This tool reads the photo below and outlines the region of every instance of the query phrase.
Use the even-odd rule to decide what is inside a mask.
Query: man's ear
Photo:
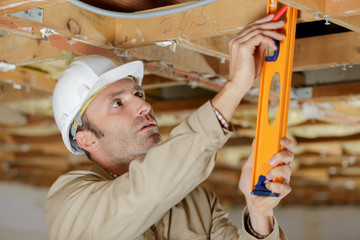
[[[95,135],[95,134],[90,131],[86,130],[82,131],[80,131],[76,133],[76,140],[80,147],[89,152],[90,153],[97,151],[99,146],[98,141],[98,140]]]

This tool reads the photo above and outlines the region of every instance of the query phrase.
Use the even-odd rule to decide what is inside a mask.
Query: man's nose
[[[144,115],[148,114],[151,110],[151,105],[149,103],[142,99],[140,99],[139,103],[139,107],[138,111],[139,115]]]

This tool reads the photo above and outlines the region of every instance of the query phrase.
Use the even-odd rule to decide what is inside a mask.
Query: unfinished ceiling
[[[265,15],[267,0],[220,0],[208,5],[169,15],[142,19],[113,18],[96,14],[78,7],[65,0],[24,1],[20,0],[1,0],[0,5],[0,159],[0,181],[18,181],[30,184],[50,186],[58,176],[70,170],[89,168],[92,163],[85,158],[70,154],[64,146],[52,116],[51,95],[58,77],[71,61],[81,55],[100,54],[121,62],[139,59],[144,60],[146,71],[143,86],[156,114],[164,139],[168,136],[170,130],[192,111],[210,98],[223,86],[228,74],[228,41],[248,23]],[[294,68],[288,127],[288,135],[295,143],[294,151],[296,155],[293,165],[292,192],[281,204],[360,204],[360,2],[356,0],[330,0],[294,1],[282,0],[281,3],[288,4],[299,9],[297,38],[295,44]],[[216,167],[209,179],[204,184],[215,191],[222,201],[236,204],[244,201],[237,187],[242,165],[247,158],[255,131],[259,80],[257,80],[232,119],[237,133],[218,154]],[[97,1],[97,6],[122,12],[153,11],[157,8],[168,9],[194,2],[185,0],[163,1],[129,1],[103,0]],[[276,118],[279,86],[274,83],[270,98],[269,122]]]

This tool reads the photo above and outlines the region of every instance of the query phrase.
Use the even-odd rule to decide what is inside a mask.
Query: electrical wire
[[[190,9],[199,7],[207,5],[214,2],[219,1],[217,0],[204,0],[184,5],[176,7],[166,9],[147,12],[140,12],[130,13],[118,12],[102,9],[77,0],[70,0],[69,2],[81,8],[94,13],[105,16],[117,18],[132,19],[140,19],[167,15],[180,12],[189,10]]]

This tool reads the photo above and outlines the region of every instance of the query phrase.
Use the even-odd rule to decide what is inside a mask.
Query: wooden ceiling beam
[[[293,71],[301,71],[342,66],[349,63],[360,64],[360,56],[359,52],[360,42],[360,33],[352,32],[345,32],[347,33],[342,33],[313,37],[298,39],[295,41],[294,64]]]
[[[360,2],[357,0],[344,0],[340,1],[336,0],[280,0],[278,1],[284,4],[287,4],[300,10],[301,10],[313,13],[317,13],[325,15],[334,16],[346,16],[360,14]]]
[[[112,44],[114,39],[115,19],[95,14],[87,11],[67,2],[62,2],[64,3],[52,4],[43,6],[43,22],[38,22],[15,16],[9,15],[0,15],[0,25],[3,30],[11,32],[22,32],[28,35],[32,35],[36,38],[42,38],[43,33],[47,39],[53,35],[60,37],[74,44],[76,42],[71,42],[72,39],[77,39],[87,43],[106,48],[113,48]],[[59,41],[57,37],[55,40]]]
[[[19,67],[14,70],[15,71],[10,71],[4,72],[0,71],[0,81],[3,81],[11,83],[19,84],[25,88],[29,87],[30,88],[51,93],[52,93],[54,89],[57,81],[51,78],[46,74],[38,71],[20,67]]]
[[[342,66],[349,63],[356,64],[360,64],[360,56],[358,52],[360,38],[360,34],[355,32],[345,32],[347,33],[342,33],[306,38],[296,39],[294,56],[293,71],[301,71],[335,67]],[[181,41],[180,45],[188,49],[220,58],[229,59],[228,50],[228,43],[234,35],[224,35],[222,36],[205,38],[203,39],[192,39]]]
[[[327,168],[330,174],[332,175],[336,174],[336,169],[332,170],[330,170],[331,167],[340,168],[355,167],[359,167],[360,165],[358,161],[358,157],[356,156],[345,155],[341,156],[331,156],[323,154],[302,154],[298,155],[295,155],[295,158],[293,166],[293,171],[297,171],[297,169],[305,169],[312,168],[310,169],[319,168]]]
[[[174,81],[164,77],[158,76],[151,74],[147,74],[146,76],[145,74],[141,85],[144,90],[148,90],[152,89],[168,87],[184,85],[188,84],[187,83],[186,81]]]
[[[345,101],[349,101],[353,100],[354,101],[360,99],[360,82],[352,82],[348,83],[329,84],[320,86],[298,87],[293,88],[295,94],[294,99],[296,99],[299,103],[310,102],[314,103],[315,105],[320,104],[323,102],[329,102],[329,104],[335,104],[337,109],[334,110],[340,110],[337,106]],[[353,114],[357,114],[354,111]],[[349,112],[351,116],[351,112]],[[348,106],[350,108],[352,107]]]
[[[44,179],[56,180],[58,177],[66,172],[66,170],[58,169],[41,169],[37,168],[17,167],[13,167],[9,169],[8,174],[10,174],[15,180],[18,179],[26,179],[31,181],[29,182],[36,182],[37,180]]]
[[[0,15],[5,14],[9,14],[18,12],[31,9],[34,8],[42,7],[49,4],[59,3],[69,1],[67,0],[34,0],[30,1],[18,0],[1,0],[0,3]]]
[[[158,18],[136,20],[117,19],[109,18],[90,13],[67,3],[48,5],[44,7],[44,21],[40,27],[31,21],[12,16],[10,23],[14,23],[19,29],[28,28],[38,31],[47,27],[57,32],[47,36],[53,46],[72,52],[80,52],[84,54],[90,54],[97,53],[115,58],[117,54],[108,48],[122,48],[135,47],[168,40],[179,40],[182,45],[186,45],[193,50],[198,47],[202,52],[222,58],[228,58],[227,50],[229,41],[231,36],[221,36],[212,40],[211,36],[233,32],[237,32],[250,21],[263,14],[258,12],[259,7],[252,7],[247,5],[262,6],[263,0],[234,2],[236,0],[225,0],[213,4],[221,4],[226,10],[231,6],[239,6],[236,12],[231,11],[222,15],[213,11],[217,5],[211,4],[202,8],[194,9],[194,15],[201,16],[208,21],[203,25],[197,25],[195,21],[189,29],[182,31],[173,29],[165,34],[156,33],[161,27],[162,20]],[[360,63],[356,51],[358,36],[353,33],[347,33],[336,36],[322,36],[326,38],[310,38],[311,46],[303,39],[297,40],[294,64],[294,70],[297,71],[337,66],[351,62],[355,64]],[[168,15],[181,26],[178,19],[181,15]],[[114,34],[115,25],[121,26],[121,32]],[[203,40],[196,40],[198,33],[207,39]],[[321,52],[332,53],[331,58],[324,58],[329,55]],[[183,18],[187,19],[187,15],[192,16],[188,11]],[[313,51],[315,47],[323,52]],[[232,20],[242,15],[238,21]],[[241,10],[247,14],[239,14]],[[117,38],[127,38],[121,41]],[[232,18],[231,22],[226,18]],[[101,46],[104,50],[95,46]],[[145,37],[146,31],[149,36]],[[153,21],[158,23],[153,25]],[[152,26],[160,26],[155,28]],[[336,56],[335,60],[332,56]]]
[[[151,103],[152,107],[154,110],[156,114],[165,113],[171,113],[182,111],[189,111],[197,109],[199,107],[207,101],[210,99],[208,98],[199,98],[197,99],[183,99],[179,100],[161,101]]]
[[[20,168],[35,169],[44,169],[64,171],[64,172],[69,170],[71,165],[67,158],[56,157],[52,156],[37,156],[35,157],[21,158],[17,158],[9,162],[9,168],[17,168],[22,167]]]
[[[162,62],[154,61],[156,62],[146,62],[145,69],[149,72],[155,75],[160,76],[171,79],[175,81],[185,82],[191,82],[193,87],[199,87],[207,89],[211,91],[218,92],[222,88],[224,83],[226,79],[219,77],[212,78],[209,74],[204,74],[185,71],[175,68],[170,65],[165,64]]]
[[[192,51],[177,45],[173,52],[170,47],[162,47],[154,45],[152,46],[147,46],[135,48],[129,50],[132,54],[135,57],[149,61],[156,61],[163,62],[176,68],[183,71],[192,72],[212,74],[213,76],[217,74],[216,73],[205,56],[197,52]]]
[[[10,64],[14,64],[18,66],[39,62],[53,60],[62,58],[62,52],[61,50],[50,45],[49,41],[31,39],[17,35],[12,34],[0,37],[0,49],[1,55],[0,60]]]
[[[62,155],[67,156],[65,155],[70,155],[70,151],[68,151],[63,142],[63,141],[60,140],[56,142],[45,143],[47,142],[38,143],[34,143],[30,142],[21,144],[7,144],[6,149],[7,152],[16,153],[21,152],[25,153],[32,152],[36,152],[48,155]],[[1,144],[0,147],[1,149]]]
[[[30,143],[35,144],[35,143],[44,144],[49,144],[57,142],[57,143],[62,142],[62,138],[60,132],[57,132],[59,133],[49,136],[40,136],[36,137],[26,136],[14,136],[4,133],[0,133],[0,137],[4,138],[6,143],[10,145],[22,144],[26,144]]]
[[[299,144],[303,143],[307,143],[326,142],[332,142],[337,141],[335,142],[340,142],[343,144],[350,142],[355,142],[360,141],[360,133],[354,133],[354,134],[347,136],[340,136],[328,137],[310,138],[297,137],[297,140]],[[314,125],[318,125],[322,123],[317,123]],[[310,126],[312,124],[306,124]]]
[[[41,29],[48,28],[54,31],[53,34],[47,34],[48,39],[50,35],[59,35],[65,38],[76,39],[92,44],[106,48],[112,48],[115,46],[123,49],[141,46],[169,40],[177,40],[185,38],[197,38],[221,35],[228,33],[238,32],[248,23],[264,16],[266,12],[266,0],[256,0],[252,1],[242,0],[223,0],[205,6],[174,14],[158,17],[142,19],[117,19],[103,16],[92,13],[77,7],[69,3],[62,3],[47,5],[43,6],[43,22],[40,23],[14,16],[6,15],[0,16],[0,25],[6,28],[26,32],[35,32],[39,33]]]
[[[239,2],[234,0],[225,0],[214,3],[202,8],[193,9],[181,14],[172,14],[167,17],[135,20],[119,19],[115,19],[94,14],[67,3],[62,3],[44,6],[44,22],[40,24],[36,23],[13,16],[7,19],[8,26],[20,29],[29,29],[29,27],[34,31],[38,31],[47,27],[54,30],[57,34],[51,34],[47,36],[54,46],[68,51],[77,50],[88,54],[100,51],[100,49],[93,49],[89,52],[90,45],[84,45],[84,43],[94,44],[106,48],[112,48],[115,46],[122,48],[134,47],[169,40],[178,40],[189,47],[202,49],[210,54],[227,58],[227,48],[230,37],[220,37],[215,40],[209,39],[211,36],[234,32],[237,32],[249,22],[264,14],[263,4],[264,0],[250,1],[243,1]],[[342,53],[335,62],[317,63],[318,59],[311,57],[315,62],[298,64],[295,53],[294,71],[345,64],[349,62],[358,63],[359,59],[352,59],[349,57],[341,62]],[[335,52],[336,55],[344,51],[338,50],[339,46],[324,45],[325,40],[320,42],[321,46],[330,46],[322,50],[328,52]],[[355,35],[348,35],[345,40],[335,40],[348,47],[349,39],[353,39]],[[172,23],[171,30],[164,30],[162,25],[169,21]],[[204,43],[198,43],[195,39],[201,37],[207,37]],[[218,12],[218,9],[228,9],[232,10],[223,14]],[[204,19],[204,24],[196,23],[199,16]],[[214,42],[217,47],[207,46],[210,42]],[[191,25],[187,27],[182,26],[181,22]],[[7,16],[0,16],[5,22]],[[308,57],[309,53],[305,51],[303,55]],[[117,28],[118,33],[114,34],[114,28]],[[221,4],[222,8],[218,8],[217,4]],[[157,33],[153,31],[164,31],[161,33]],[[81,40],[83,44],[75,40],[77,39]],[[191,23],[188,19],[195,19]],[[0,25],[7,25],[0,21]],[[70,43],[67,38],[73,39]],[[316,56],[325,56],[320,53]],[[242,12],[247,14],[238,14]],[[233,19],[239,19],[234,22]],[[155,28],[152,26],[159,26]]]
[[[341,1],[333,0],[280,0],[281,3],[287,4],[298,9],[302,11],[306,11],[314,15],[316,14],[322,18],[324,18],[339,25],[354,31],[360,33],[360,2],[357,0],[345,0]]]
[[[92,13],[78,7],[70,3],[63,3],[48,5],[44,7],[44,18],[43,23],[46,27],[58,32],[54,35],[60,35],[67,38],[77,39],[99,46],[108,47],[112,48],[112,44],[114,37],[115,19]]]
[[[27,90],[25,87],[21,87],[21,89],[13,88],[15,87],[11,84],[5,82],[1,82],[1,79],[0,82],[0,104],[15,103],[13,102],[32,100],[42,99],[46,97],[49,97],[50,94],[51,93],[28,88]]]
[[[117,46],[125,48],[148,44],[166,40],[176,40],[190,38],[199,38],[227,34],[237,32],[250,22],[263,17],[266,13],[266,0],[256,0],[252,1],[242,0],[221,0],[205,6],[174,14],[164,16],[145,19],[117,19],[116,27],[115,42]]]
[[[353,99],[360,98],[360,82],[354,82],[350,83],[344,83],[319,86],[308,87],[300,88],[296,88],[297,90],[308,91],[309,93],[306,98],[299,99],[300,102],[312,101],[319,102],[333,102],[341,100],[348,100]]]
[[[344,0],[340,1],[336,0],[327,0],[326,3],[326,9],[325,14],[330,15],[337,15],[341,14],[348,15],[360,14],[360,2],[357,0]]]
[[[358,15],[350,16],[346,17],[342,17],[330,18],[330,21],[338,25],[342,26],[358,33],[360,33],[360,14]]]

